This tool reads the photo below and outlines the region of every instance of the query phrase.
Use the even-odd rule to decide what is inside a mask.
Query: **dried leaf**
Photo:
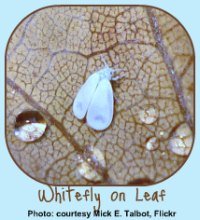
[[[9,40],[6,55],[6,136],[8,148],[12,157],[18,166],[27,174],[36,180],[47,184],[64,185],[84,185],[91,184],[91,180],[97,180],[103,185],[146,185],[156,183],[169,177],[183,165],[188,156],[177,154],[170,150],[169,143],[174,132],[184,122],[187,132],[191,135],[190,140],[194,138],[194,51],[190,38],[181,24],[169,14],[160,10],[149,7],[133,6],[128,7],[120,6],[56,6],[42,9],[33,13],[27,17],[17,26]],[[116,98],[113,121],[109,128],[101,132],[97,132],[89,128],[84,121],[77,120],[72,113],[72,107],[73,101],[80,87],[90,75],[104,66],[100,56],[103,55],[110,68],[123,68],[124,78],[112,84]],[[44,135],[37,141],[28,143],[21,141],[14,134],[16,116],[27,109],[37,111],[44,117],[47,123],[47,128]],[[95,158],[97,167],[93,164],[86,164],[93,175],[77,175],[77,168],[81,165],[78,156],[83,155],[87,146],[92,146],[99,152]],[[153,150],[148,150],[147,146],[157,143]],[[154,140],[154,142],[148,144],[148,140]],[[105,160],[105,167],[100,164]]]

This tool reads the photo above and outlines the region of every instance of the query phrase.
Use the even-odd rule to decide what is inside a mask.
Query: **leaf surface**
[[[93,6],[79,7],[57,6],[42,9],[33,13],[24,19],[17,27],[9,40],[6,55],[6,136],[8,148],[14,160],[23,171],[36,180],[47,184],[64,185],[87,185],[92,183],[106,185],[138,185],[146,185],[159,182],[169,177],[182,166],[188,156],[179,156],[169,149],[169,141],[172,137],[175,130],[184,123],[190,128],[192,141],[194,132],[194,53],[191,41],[187,33],[180,23],[170,15],[160,10],[148,7],[133,6],[129,7],[119,6]],[[116,98],[113,120],[110,127],[104,131],[97,132],[89,128],[84,121],[77,120],[72,113],[72,104],[80,87],[90,75],[104,66],[101,56],[102,54],[110,67],[123,69],[124,78],[116,82],[111,82]],[[44,116],[48,127],[43,137],[37,141],[30,143],[21,142],[14,134],[15,119],[19,113],[28,109],[37,110]],[[148,106],[155,107],[157,115],[155,122],[148,124],[141,120],[141,112]],[[80,174],[78,168],[81,161],[88,159],[88,165],[81,166],[93,172],[89,177],[99,175],[93,181]],[[150,151],[146,149],[146,143],[152,137],[156,137],[159,146],[156,150]],[[89,145],[99,150],[94,153],[86,152]],[[102,162],[98,162],[98,158],[105,162],[105,166],[101,166]]]

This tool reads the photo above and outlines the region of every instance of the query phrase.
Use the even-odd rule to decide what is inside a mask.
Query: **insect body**
[[[100,70],[92,74],[86,81],[80,89],[74,101],[73,106],[73,113],[78,119],[82,119],[86,116],[87,125],[96,130],[104,130],[110,125],[111,121],[112,123],[114,102],[113,97],[113,92],[110,80],[116,80],[122,77],[113,77],[114,72],[119,71],[119,69],[114,69],[109,67],[104,61],[105,67]]]

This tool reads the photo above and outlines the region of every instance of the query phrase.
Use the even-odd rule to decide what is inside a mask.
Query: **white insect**
[[[88,125],[95,130],[103,130],[107,128],[111,124],[113,116],[114,101],[113,98],[113,92],[110,80],[117,80],[123,77],[123,76],[112,77],[116,71],[120,71],[122,69],[116,69],[110,68],[104,60],[103,61],[105,66],[101,69],[90,76],[82,86],[78,92],[73,104],[73,112],[75,116],[79,119],[83,119],[86,114],[86,120]]]

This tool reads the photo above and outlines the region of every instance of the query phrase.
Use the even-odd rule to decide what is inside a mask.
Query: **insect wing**
[[[94,73],[94,74],[91,75],[82,86],[78,92],[78,93],[74,101],[73,106],[73,112],[75,116],[79,119],[83,119],[85,116],[88,109],[89,104],[91,101],[96,89],[99,82],[99,74]]]
[[[86,117],[87,123],[90,127],[96,130],[103,130],[107,128],[110,124],[112,120],[113,116],[113,92],[111,84],[109,80],[107,79],[102,79],[99,83],[90,103]]]

